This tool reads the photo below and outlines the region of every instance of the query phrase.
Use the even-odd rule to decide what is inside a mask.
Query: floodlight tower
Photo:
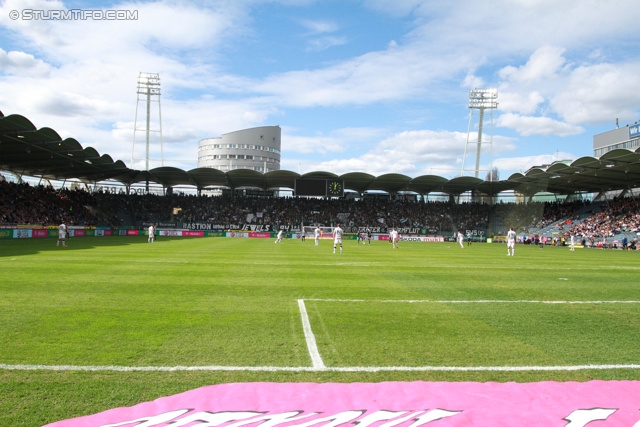
[[[159,74],[140,72],[137,82],[137,99],[134,128],[134,135],[132,149],[131,167],[134,168],[134,164],[135,160],[140,160],[135,158],[136,133],[139,131],[145,131],[145,170],[149,171],[150,149],[150,140],[151,133],[157,133],[159,136],[161,156],[161,165],[164,166],[163,151],[162,130],[161,111],[160,98],[161,94]],[[142,101],[146,108],[146,117],[144,123],[144,127],[140,128],[138,125],[138,111]],[[152,103],[157,103],[157,109],[158,119],[157,123],[152,124],[151,115]]]
[[[476,144],[476,154],[474,175],[477,179],[479,175],[481,151],[482,144],[489,144],[492,151],[493,125],[493,111],[498,105],[497,101],[498,94],[497,89],[481,89],[475,88],[469,92],[469,102],[468,106],[470,112],[467,136],[462,166],[461,177],[466,172],[465,165],[468,149],[471,144]],[[488,141],[482,141],[484,121],[484,113],[485,109],[490,109],[490,123],[491,131]],[[471,129],[473,121],[473,111],[478,109],[479,113],[477,139],[472,141],[471,134]],[[492,170],[492,164],[489,169]]]

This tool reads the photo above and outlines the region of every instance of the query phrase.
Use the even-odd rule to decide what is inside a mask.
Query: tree
[[[499,172],[497,167],[494,167],[491,171],[487,173],[485,180],[488,181],[499,181]]]

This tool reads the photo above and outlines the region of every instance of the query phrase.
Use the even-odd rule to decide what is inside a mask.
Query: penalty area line
[[[312,363],[314,369],[324,369],[325,367],[324,363],[320,355],[314,335],[312,331],[311,326],[303,299],[298,299],[298,304],[300,311],[303,330],[309,353]]]
[[[360,303],[364,302],[369,303],[425,303],[448,304],[510,304],[508,303],[517,304],[580,304],[640,304],[640,300],[606,300],[584,301],[556,300],[376,300],[354,299],[333,299],[307,298],[306,301],[329,302],[356,302]]]
[[[569,371],[592,370],[611,370],[640,369],[640,364],[579,365],[571,366],[479,366],[475,367],[453,366],[419,366],[415,367],[405,366],[373,367],[290,367],[256,366],[176,366],[169,367],[161,366],[86,366],[64,365],[20,365],[0,364],[0,370],[7,370],[32,371],[36,370],[51,371],[100,371],[123,372],[165,372],[188,371],[250,371],[273,372],[426,372],[430,371],[437,372],[455,371],[460,372],[488,372],[492,371],[509,372],[544,371]]]

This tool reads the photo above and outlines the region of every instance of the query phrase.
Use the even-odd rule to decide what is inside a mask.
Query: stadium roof
[[[295,189],[295,179],[343,179],[345,189],[362,193],[369,191],[380,191],[391,193],[406,191],[422,194],[437,193],[457,195],[470,191],[475,191],[492,196],[505,191],[514,191],[529,196],[544,192],[566,195],[580,192],[595,193],[606,191],[631,189],[640,187],[640,148],[634,151],[623,149],[612,150],[599,157],[583,157],[576,160],[555,162],[549,165],[533,167],[523,174],[517,172],[505,180],[488,181],[466,176],[449,179],[432,175],[426,175],[413,178],[402,174],[387,174],[376,177],[366,173],[352,172],[341,175],[320,171],[303,174],[282,170],[263,173],[251,170],[240,169],[226,172],[210,168],[198,168],[187,171],[172,167],[161,167],[145,171],[130,169],[120,160],[115,161],[107,154],[100,155],[93,147],[83,148],[79,142],[72,138],[62,139],[55,130],[46,127],[38,129],[26,118],[20,115],[4,115],[0,111],[0,169],[23,175],[57,180],[78,179],[85,182],[94,183],[111,180],[127,185],[145,182],[155,182],[166,188],[178,186],[193,186],[199,190],[209,187],[272,189],[283,188]]]

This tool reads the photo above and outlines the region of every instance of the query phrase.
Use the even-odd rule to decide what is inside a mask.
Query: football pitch
[[[211,384],[256,381],[291,382],[469,381],[527,382],[640,379],[640,252],[555,247],[517,246],[515,257],[507,257],[506,244],[474,244],[402,242],[396,250],[383,240],[364,245],[345,239],[343,253],[332,254],[332,241],[293,240],[214,238],[160,238],[152,245],[141,237],[70,238],[67,248],[56,247],[53,239],[0,240],[0,424],[4,426],[34,426],[146,401]]]

